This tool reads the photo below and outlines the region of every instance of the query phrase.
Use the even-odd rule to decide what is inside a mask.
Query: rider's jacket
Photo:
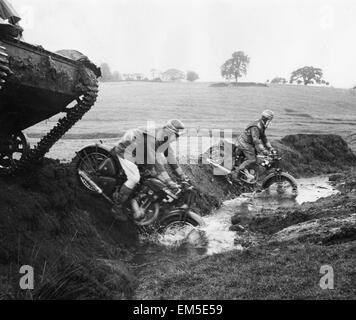
[[[265,130],[266,132],[266,128],[262,120],[257,120],[250,123],[245,130],[240,136],[237,141],[242,146],[248,146],[253,147],[257,149],[257,151],[261,152],[267,148],[267,149],[271,149],[272,147],[269,142],[266,135]]]
[[[172,142],[165,139],[160,141],[157,137],[158,129],[137,128],[137,129],[131,130],[125,133],[118,143],[118,144],[114,149],[115,153],[120,157],[128,160],[138,165],[144,165],[149,168],[155,168],[158,175],[159,175],[166,171],[164,164],[167,162],[173,170],[177,170],[179,167],[174,151],[170,143]]]

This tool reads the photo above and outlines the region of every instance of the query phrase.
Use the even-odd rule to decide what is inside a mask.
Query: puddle
[[[296,199],[297,203],[300,204],[307,202],[314,202],[321,198],[329,197],[338,193],[338,191],[332,187],[329,183],[328,177],[313,177],[315,178],[298,179],[299,189],[299,193]]]
[[[232,200],[225,201],[222,207],[210,215],[203,218],[205,225],[197,229],[188,231],[185,239],[175,239],[171,237],[168,239],[164,239],[157,237],[154,239],[144,239],[145,245],[137,250],[136,260],[144,261],[151,261],[167,257],[171,259],[177,259],[216,254],[234,250],[243,250],[242,245],[235,245],[236,232],[228,230],[231,226],[231,218],[239,211],[241,215],[252,216],[266,209],[271,209],[296,207],[307,202],[314,202],[321,198],[328,197],[338,193],[328,182],[328,177],[314,177],[314,178],[297,179],[298,183],[299,194],[296,198],[280,197],[270,197],[263,193],[258,195],[248,194],[244,194]]]

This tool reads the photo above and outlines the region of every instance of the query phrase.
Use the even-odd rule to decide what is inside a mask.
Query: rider
[[[146,170],[149,170],[150,174],[155,176],[166,184],[173,191],[178,191],[179,187],[171,178],[165,168],[166,160],[174,173],[179,177],[181,181],[188,181],[188,179],[177,161],[171,142],[177,139],[185,128],[184,124],[180,120],[174,119],[168,121],[163,127],[157,128],[140,128],[127,131],[112,151],[118,158],[128,180],[123,184],[121,188],[117,188],[114,194],[114,199],[118,209],[121,209],[123,204],[128,200],[134,189],[140,181],[140,173],[137,165],[144,165]],[[119,213],[123,210],[114,210],[119,220],[121,218],[126,219]],[[141,217],[133,217],[138,220]]]
[[[252,181],[255,177],[248,172],[247,167],[257,161],[256,154],[261,153],[264,155],[268,155],[276,151],[274,149],[268,140],[265,132],[274,117],[274,113],[270,110],[266,110],[262,112],[260,119],[253,122],[249,124],[245,130],[238,138],[235,144],[238,149],[245,154],[246,160],[240,165],[238,169],[238,173],[246,176],[248,182]]]

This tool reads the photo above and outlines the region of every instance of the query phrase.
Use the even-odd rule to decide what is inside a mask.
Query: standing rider
[[[112,152],[117,156],[124,171],[127,177],[127,181],[119,188],[114,192],[114,199],[117,204],[117,209],[121,209],[123,205],[127,201],[140,180],[140,173],[137,165],[144,165],[145,169],[150,171],[150,173],[158,178],[174,191],[178,191],[179,187],[171,178],[165,168],[165,163],[167,162],[175,174],[183,181],[187,181],[188,179],[177,161],[171,142],[177,139],[185,128],[184,124],[179,120],[174,119],[167,122],[163,127],[157,128],[140,128],[127,131]],[[118,219],[126,219],[119,213],[123,210],[114,210]],[[142,218],[134,216],[136,220]]]
[[[248,172],[247,168],[248,166],[254,163],[256,163],[257,159],[256,154],[261,153],[264,155],[268,155],[275,151],[272,146],[268,140],[265,132],[274,117],[274,113],[270,110],[266,110],[261,114],[261,118],[249,124],[243,133],[240,135],[235,144],[240,151],[244,153],[246,160],[241,164],[237,170],[239,174],[246,176],[248,182],[252,181],[255,177]]]

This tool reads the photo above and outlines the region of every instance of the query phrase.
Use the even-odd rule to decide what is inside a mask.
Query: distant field
[[[171,118],[181,118],[189,128],[231,129],[235,132],[241,132],[249,121],[256,119],[262,110],[268,108],[274,110],[276,114],[276,118],[269,130],[271,138],[280,138],[288,134],[301,133],[332,133],[341,135],[356,145],[356,91],[352,90],[317,87],[291,86],[276,85],[268,87],[214,88],[208,83],[133,83],[100,83],[100,95],[97,103],[91,111],[67,134],[66,139],[86,139],[113,138],[118,136],[125,130],[133,127],[145,125],[147,120],[162,123]],[[38,137],[49,130],[57,118],[53,118],[28,130],[32,137]]]

